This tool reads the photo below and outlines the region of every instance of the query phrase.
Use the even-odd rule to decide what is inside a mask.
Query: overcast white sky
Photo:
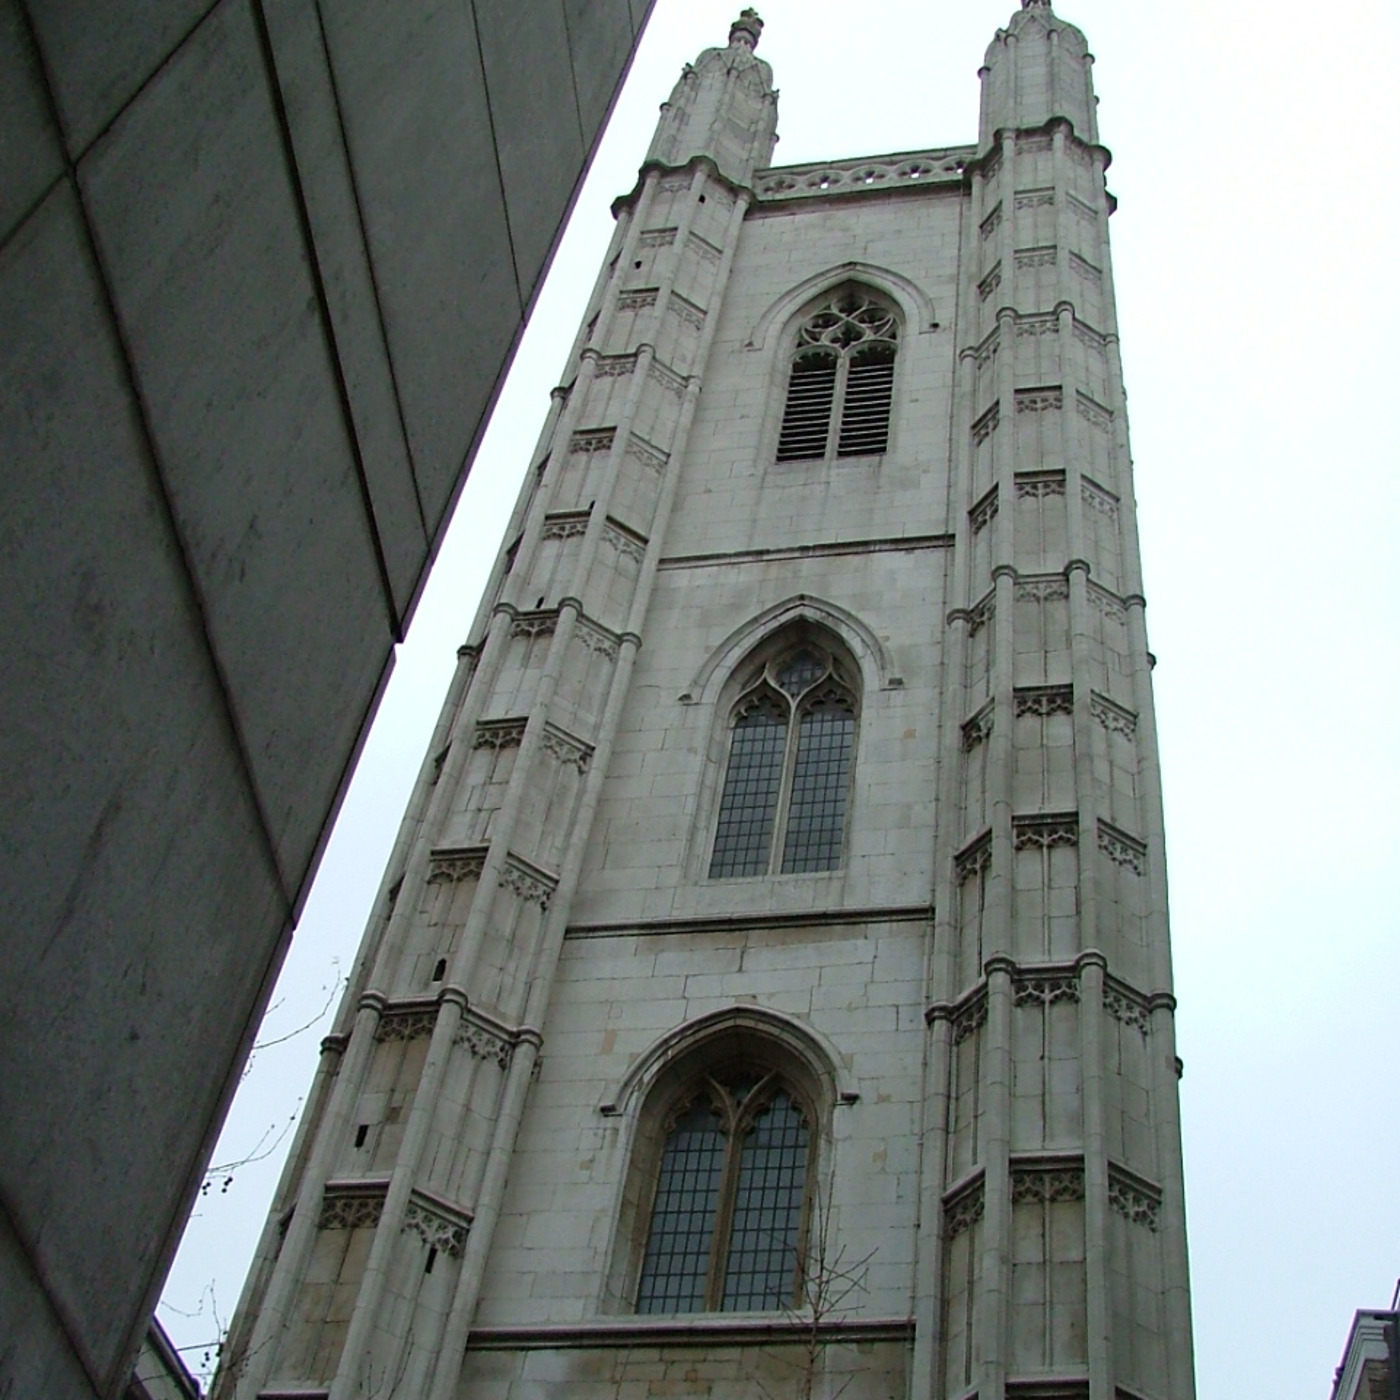
[[[1396,631],[1400,429],[1396,406],[1400,189],[1395,120],[1400,19],[1394,0],[1228,1],[1064,0],[1058,12],[1084,29],[1096,54],[1102,140],[1117,153],[1108,178],[1122,205],[1112,224],[1164,769],[1200,1400],[1326,1400],[1354,1308],[1387,1306],[1400,1268],[1400,1055],[1400,915],[1396,914],[1400,760]],[[289,958],[263,1036],[283,1036],[319,1013],[340,965],[348,968],[446,685],[610,233],[609,200],[628,189],[681,63],[725,37],[735,0],[661,0],[523,343],[363,756]],[[766,0],[763,46],[781,90],[779,164],[974,141],[981,54],[1016,0]],[[194,1368],[233,1308],[281,1166],[286,1144],[214,1185],[196,1208],[159,1314]],[[311,1078],[324,1025],[256,1055],[215,1160],[239,1159],[282,1132]]]

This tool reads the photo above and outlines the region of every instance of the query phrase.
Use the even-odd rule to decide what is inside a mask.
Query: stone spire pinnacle
[[[727,47],[706,49],[683,73],[662,113],[648,157],[649,161],[679,168],[697,157],[707,157],[725,178],[739,185],[749,185],[755,170],[768,167],[776,139],[776,97],[770,65],[753,54],[764,26],[755,9],[745,8],[730,27]]]
[[[1079,138],[1094,145],[1098,140],[1095,99],[1092,82],[1092,58],[1082,31],[1055,15],[1050,0],[1021,0],[1021,7],[989,45],[981,74],[983,86],[980,144],[985,151],[1000,130],[1037,129],[1057,117],[1068,121]]]

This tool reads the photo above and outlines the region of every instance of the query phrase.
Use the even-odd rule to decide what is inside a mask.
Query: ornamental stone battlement
[[[757,202],[768,203],[805,198],[857,194],[942,183],[961,184],[967,164],[976,157],[977,147],[970,145],[924,151],[900,153],[877,157],[859,157],[833,162],[819,162],[772,168],[756,172],[753,181]]]

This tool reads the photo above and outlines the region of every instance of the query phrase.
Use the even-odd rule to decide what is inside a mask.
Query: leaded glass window
[[[828,871],[839,868],[843,851],[855,732],[854,690],[844,679],[832,656],[814,644],[806,644],[766,665],[735,707],[709,874],[713,878]]]
[[[672,1112],[666,1134],[637,1295],[639,1313],[772,1310],[791,1306],[800,1289],[802,1241],[811,1150],[810,1118],[794,1094],[776,1073],[742,1072],[704,1079]]]
[[[888,447],[898,330],[895,313],[882,302],[861,291],[848,288],[807,319],[800,328],[790,370],[776,457],[779,462],[855,457],[884,454]]]

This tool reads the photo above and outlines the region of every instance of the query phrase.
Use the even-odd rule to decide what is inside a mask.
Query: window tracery
[[[665,1135],[636,1297],[638,1313],[773,1310],[792,1306],[801,1284],[802,1250],[813,1139],[809,1111],[786,1080],[776,1072],[742,1064],[722,1073],[701,1075],[673,1104],[664,1124]]]
[[[768,662],[742,695],[732,713],[730,741],[709,870],[710,879],[827,871],[839,868],[843,850],[855,732],[855,692],[830,653],[810,640]]]
[[[848,288],[806,319],[798,332],[796,349],[792,359],[776,458],[780,462],[878,455],[887,451],[899,324],[892,309],[864,291]]]

